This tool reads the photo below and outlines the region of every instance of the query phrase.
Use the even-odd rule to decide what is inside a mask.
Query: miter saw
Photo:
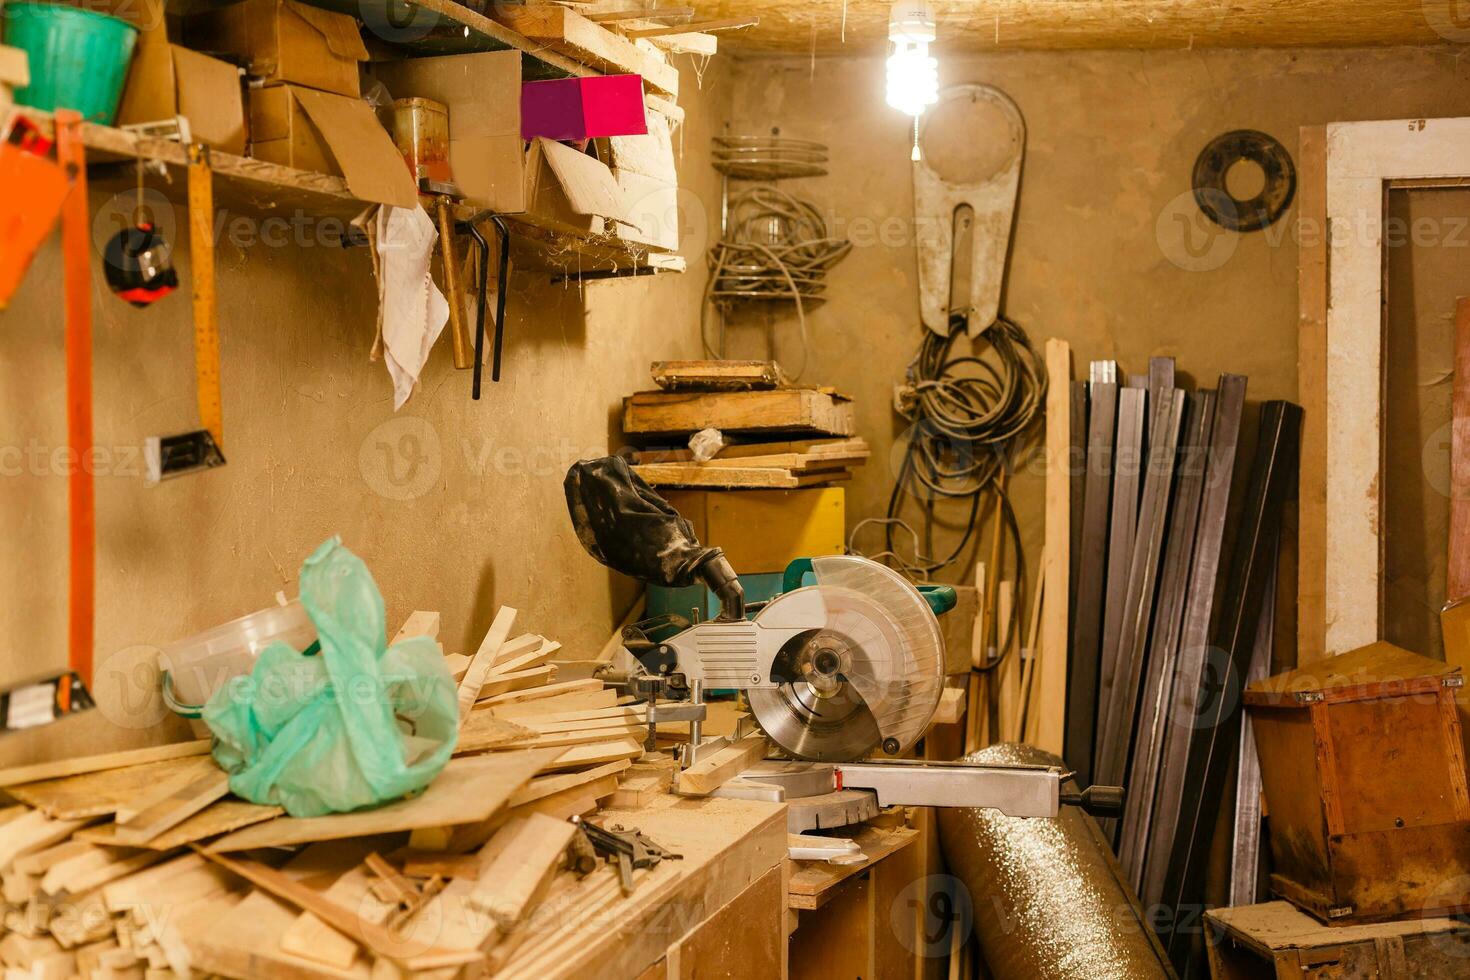
[[[864,820],[890,805],[990,807],[1014,817],[1054,817],[1062,804],[1074,804],[1100,816],[1121,813],[1122,788],[1095,786],[1076,794],[1061,790],[1070,774],[1057,767],[918,762],[900,758],[926,733],[944,687],[944,647],[936,614],[954,606],[954,589],[939,586],[924,593],[888,567],[855,555],[801,559],[787,568],[781,595],[747,607],[739,579],[720,549],[702,546],[687,521],[630,469],[625,459],[614,456],[574,463],[564,481],[568,507],[582,545],[601,563],[648,582],[678,589],[701,581],[720,599],[720,614],[658,641],[636,627],[624,632],[624,645],[636,662],[625,683],[648,704],[650,731],[657,721],[688,720],[691,736],[678,761],[685,768],[728,744],[728,740],[703,740],[704,691],[742,691],[756,723],[793,761],[764,761],[722,786],[719,794],[789,802],[791,831],[840,826]]]

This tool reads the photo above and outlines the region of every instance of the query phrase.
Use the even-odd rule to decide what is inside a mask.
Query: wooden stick
[[[141,845],[162,834],[229,793],[229,777],[223,770],[217,770],[166,788],[161,794],[142,801],[138,809],[125,813],[119,812],[115,837],[120,845]]]
[[[751,27],[759,25],[759,18],[732,18],[653,28],[630,29],[623,32],[629,38],[649,38],[672,34],[693,33],[707,33]]]
[[[422,636],[437,639],[441,626],[441,617],[439,612],[433,611],[414,611],[405,621],[403,625],[390,641],[390,646],[408,638]]]
[[[720,750],[679,772],[676,782],[676,792],[685,795],[707,795],[763,758],[767,750],[767,742],[764,734],[758,733],[746,737]]]
[[[1460,297],[1457,302],[1455,317],[1454,371],[1452,385],[1452,409],[1450,531],[1448,538],[1448,559],[1445,597],[1448,602],[1454,602],[1470,595],[1470,297]]]
[[[196,741],[170,744],[21,766],[0,770],[0,787],[10,786],[179,758],[209,754],[212,743],[210,738]]]
[[[487,867],[466,899],[468,904],[491,915],[502,930],[508,930],[523,918],[530,907],[545,890],[561,864],[564,853],[578,829],[573,823],[534,813],[520,825],[503,851]]]
[[[612,661],[617,651],[622,648],[622,630],[637,621],[643,614],[646,604],[646,594],[641,594],[635,600],[595,659],[599,662],[606,663]]]
[[[1038,647],[1039,632],[1045,587],[1045,577],[1040,577],[1034,590],[1028,639],[1029,656],[1025,657],[1022,676],[1016,726],[1010,737],[1010,741],[1021,741],[1024,735],[1032,687],[1032,679],[1039,654]],[[1046,559],[1046,549],[1044,546],[1042,561],[1044,566]]]
[[[513,625],[517,611],[511,607],[501,606],[490,628],[467,669],[458,691],[458,704],[461,724],[473,708],[482,687],[493,666],[495,656],[505,642]]]

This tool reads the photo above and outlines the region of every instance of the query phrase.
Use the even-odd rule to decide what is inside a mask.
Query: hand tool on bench
[[[568,507],[582,545],[601,563],[650,583],[675,588],[702,582],[720,601],[720,614],[662,641],[626,645],[637,665],[637,689],[649,700],[684,700],[699,708],[704,690],[743,691],[758,725],[791,759],[782,773],[758,772],[731,793],[779,799],[844,795],[835,811],[860,820],[894,804],[989,807],[1014,817],[1055,817],[1061,805],[1076,805],[1093,814],[1112,814],[1121,810],[1122,788],[1095,786],[1076,794],[1062,790],[1071,774],[1056,766],[912,762],[902,758],[927,731],[944,686],[943,638],[936,616],[955,604],[953,588],[922,592],[894,570],[861,556],[843,555],[798,560],[787,569],[780,595],[747,607],[741,582],[720,549],[702,546],[687,521],[629,468],[626,460],[616,456],[574,463],[565,482]],[[687,768],[726,744],[719,740],[701,741],[697,723],[691,723],[691,738],[678,762]],[[829,812],[810,815],[818,823],[800,827],[791,806],[793,832],[833,824]]]
[[[624,895],[631,894],[634,888],[632,873],[635,868],[653,869],[663,860],[681,860],[682,855],[668,850],[650,839],[636,828],[625,829],[617,825],[606,827],[590,823],[575,816],[572,821],[577,824],[595,851],[619,867],[621,889]]]
[[[223,466],[222,412],[215,272],[214,221],[212,170],[206,145],[195,143],[188,148],[188,191],[197,409],[203,429],[176,435],[146,438],[144,447],[148,483],[153,486],[162,480]]]
[[[72,462],[68,478],[69,533],[68,668],[62,672],[15,684],[0,694],[0,730],[13,731],[51,723],[59,718],[95,706],[88,689],[92,681],[95,595],[95,492],[92,461],[92,388],[91,229],[81,115],[62,108],[54,116],[57,160],[69,185],[61,205],[65,332],[66,413],[69,451]]]

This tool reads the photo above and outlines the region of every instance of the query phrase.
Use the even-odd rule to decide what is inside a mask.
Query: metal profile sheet
[[[1177,653],[1190,565],[1194,553],[1206,463],[1216,404],[1216,391],[1200,390],[1191,401],[1181,443],[1154,623],[1138,717],[1138,729],[1130,759],[1125,808],[1118,856],[1135,887],[1140,886],[1144,847],[1154,799],[1163,730]]]
[[[1147,906],[1161,902],[1164,882],[1183,797],[1190,734],[1209,651],[1209,629],[1217,601],[1226,518],[1229,509],[1247,381],[1243,375],[1221,375],[1217,403],[1206,466],[1195,552],[1191,566],[1188,589],[1159,766],[1159,776],[1145,856],[1141,897]]]
[[[1078,582],[1069,666],[1068,705],[1064,753],[1082,785],[1090,784],[1097,712],[1097,695],[1100,667],[1103,593],[1108,544],[1108,520],[1112,498],[1114,434],[1117,422],[1118,388],[1116,382],[1093,382],[1091,386],[1081,546],[1078,551]]]
[[[1283,505],[1298,470],[1302,409],[1286,401],[1271,401],[1262,405],[1259,441],[1234,550],[1215,646],[1220,653],[1216,667],[1218,682],[1197,693],[1209,695],[1209,700],[1199,699],[1203,709],[1196,715],[1186,767],[1188,779],[1164,883],[1164,904],[1177,908],[1202,904],[1210,835],[1221,803],[1226,775],[1237,750],[1242,711],[1240,698],[1221,694],[1241,690],[1274,562]],[[1171,932],[1165,945],[1177,966],[1188,961],[1192,938],[1181,931]]]
[[[1131,385],[1119,391],[1115,447],[1113,459],[1115,476],[1111,509],[1101,645],[1097,727],[1100,732],[1109,724],[1110,693],[1115,675],[1128,575],[1138,514],[1140,477],[1143,466],[1144,424],[1146,405],[1145,389]],[[1094,754],[1094,772],[1100,759]]]

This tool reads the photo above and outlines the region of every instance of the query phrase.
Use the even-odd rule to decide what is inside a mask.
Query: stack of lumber
[[[851,479],[851,466],[861,465],[871,453],[861,437],[843,440],[807,440],[734,444],[723,447],[710,459],[700,463],[689,449],[639,451],[635,455],[635,471],[652,485],[712,488],[768,488],[790,489],[831,483]]]
[[[655,362],[651,371],[661,390],[640,392],[625,399],[623,426],[625,435],[649,447],[635,456],[636,472],[652,485],[727,489],[744,488],[794,489],[851,479],[850,467],[861,464],[870,455],[866,442],[856,437],[852,401],[829,388],[791,387],[773,361],[714,361]],[[711,456],[700,461],[689,447],[658,448],[715,429],[726,444]]]
[[[574,829],[568,818],[594,813],[619,790],[619,778],[642,752],[638,710],[625,706],[597,679],[556,682],[555,642],[531,633],[511,637],[516,611],[503,607],[474,655],[445,655],[459,683],[462,729],[455,756],[425,791],[373,809],[301,819],[233,797],[204,740],[0,770],[0,787],[15,803],[0,810],[0,865],[4,926],[0,954],[7,975],[157,979],[209,974],[243,977],[369,978],[378,974],[452,976],[511,965],[522,946],[539,949],[526,920],[539,902],[583,884],[565,859]],[[438,635],[439,614],[416,611],[396,637]],[[617,876],[604,867],[586,878],[613,884]]]

